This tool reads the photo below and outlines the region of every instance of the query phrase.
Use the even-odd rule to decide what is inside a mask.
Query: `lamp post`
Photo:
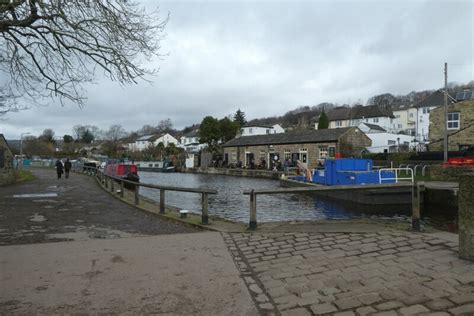
[[[24,135],[28,135],[31,133],[27,132],[25,133],[21,133],[20,140],[20,160],[19,169],[22,169],[23,165],[23,161],[22,144],[23,137]]]

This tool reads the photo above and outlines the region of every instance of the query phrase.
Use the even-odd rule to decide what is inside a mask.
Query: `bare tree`
[[[149,60],[154,56],[160,56],[158,52],[168,18],[159,19],[157,11],[148,13],[133,0],[67,0],[0,0],[0,72],[6,73],[8,78],[5,87],[9,94],[16,96],[27,96],[36,101],[45,96],[58,97],[62,103],[66,100],[70,100],[82,106],[85,99],[81,84],[94,80],[97,69],[102,69],[107,77],[122,84],[129,83],[136,83],[138,79],[143,79],[145,75],[155,73],[158,69],[148,69],[140,66],[139,58],[144,57]]]

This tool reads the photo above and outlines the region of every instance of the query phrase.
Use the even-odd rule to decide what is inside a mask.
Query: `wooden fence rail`
[[[412,229],[415,231],[420,231],[420,212],[421,194],[424,190],[424,182],[415,182],[411,183],[400,183],[381,186],[380,184],[368,185],[346,185],[328,186],[300,187],[290,188],[272,189],[252,190],[244,191],[244,195],[250,195],[249,225],[249,229],[254,231],[257,227],[257,195],[267,194],[278,194],[301,193],[328,191],[356,190],[373,189],[387,187],[412,187]]]
[[[135,205],[139,205],[139,188],[144,187],[161,191],[160,192],[159,214],[165,214],[165,191],[171,191],[191,193],[201,194],[201,224],[209,224],[208,207],[208,194],[217,194],[217,190],[198,188],[192,188],[169,186],[157,185],[135,182],[107,174],[101,170],[96,168],[84,166],[81,170],[73,170],[76,172],[80,172],[94,175],[104,184],[105,188],[110,188],[111,193],[115,191],[114,182],[118,182],[120,186],[120,196],[124,198],[124,187],[126,183],[134,188],[134,201]]]

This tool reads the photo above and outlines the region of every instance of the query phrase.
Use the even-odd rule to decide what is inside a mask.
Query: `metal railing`
[[[390,181],[395,180],[395,183],[397,183],[401,180],[409,180],[414,183],[414,176],[413,169],[407,167],[405,168],[383,168],[379,169],[379,183],[382,184],[384,180],[385,181]],[[405,171],[406,174],[410,173],[410,177],[402,177],[397,173],[402,171]],[[385,171],[385,174],[389,174],[394,173],[395,177],[382,177],[382,175]]]
[[[208,207],[209,202],[208,197],[209,194],[216,194],[218,190],[195,188],[177,187],[169,186],[155,185],[136,182],[107,174],[103,171],[97,168],[83,166],[83,170],[73,170],[77,172],[88,174],[97,177],[104,185],[106,189],[110,189],[111,192],[115,192],[115,184],[117,181],[120,188],[120,195],[123,199],[125,186],[131,187],[134,192],[134,204],[139,206],[139,188],[144,187],[158,190],[160,191],[159,214],[165,214],[165,191],[172,191],[201,194],[201,224],[209,224]]]

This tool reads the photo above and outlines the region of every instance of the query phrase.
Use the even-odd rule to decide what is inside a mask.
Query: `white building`
[[[399,107],[397,110],[392,111],[395,117],[393,120],[393,127],[395,131],[402,132],[405,134],[414,136],[416,132],[417,108],[409,105]]]
[[[129,150],[136,151],[142,151],[149,147],[150,146],[156,146],[160,143],[162,143],[166,147],[170,144],[174,144],[176,147],[178,144],[178,140],[174,137],[168,133],[163,133],[165,134],[161,134],[147,135],[139,137],[134,143],[131,149],[129,145]]]
[[[415,146],[415,140],[414,136],[406,135],[402,134],[390,133],[380,126],[368,123],[362,123],[358,126],[372,141],[372,146],[368,147],[367,150],[372,153],[389,153],[409,150]]]
[[[437,90],[429,96],[424,99],[420,101],[414,106],[417,110],[416,118],[415,135],[417,141],[421,144],[427,144],[429,141],[429,135],[430,111],[437,107],[444,105],[444,92]],[[451,103],[450,98],[447,102]]]
[[[180,137],[180,142],[179,147],[185,149],[186,152],[194,152],[192,153],[198,152],[203,149],[207,147],[207,144],[203,144],[199,142],[199,132],[200,131],[196,130],[191,132]]]
[[[392,111],[388,110],[383,110],[379,107],[375,105],[365,106],[359,105],[351,108],[347,107],[342,107],[336,108],[327,113],[330,129],[334,128],[338,128],[358,126],[362,123],[376,124],[388,131],[393,132],[398,132],[396,121]],[[315,127],[317,130],[317,125]]]
[[[240,132],[240,136],[250,136],[261,135],[272,134],[285,133],[285,131],[279,124],[275,124],[270,126],[264,125],[247,125],[241,128]]]

